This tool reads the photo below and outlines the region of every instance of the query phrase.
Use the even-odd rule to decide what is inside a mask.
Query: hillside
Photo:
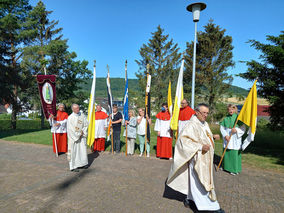
[[[124,78],[111,78],[111,88],[112,94],[114,98],[122,98],[124,94],[125,81]],[[96,97],[107,97],[107,95],[106,78],[97,78],[96,81]],[[242,96],[246,97],[248,93],[248,91],[247,90],[240,87],[235,86],[231,86],[229,90],[230,93],[234,96]],[[128,79],[128,84],[129,91],[138,91],[140,90],[139,86],[138,79]],[[92,80],[88,80],[86,83],[81,85],[83,90],[84,91],[88,93],[90,91],[91,87]]]

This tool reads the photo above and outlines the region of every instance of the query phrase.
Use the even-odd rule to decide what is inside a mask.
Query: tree
[[[63,28],[56,28],[59,21],[49,20],[49,16],[53,11],[47,11],[43,2],[40,0],[30,13],[26,25],[33,30],[33,41],[30,46],[26,47],[24,50],[24,56],[21,65],[24,70],[29,70],[29,77],[31,80],[29,86],[28,92],[26,93],[33,102],[39,106],[40,106],[37,88],[35,79],[32,75],[43,74],[46,68],[47,74],[53,74],[57,75],[56,90],[57,101],[66,103],[70,105],[74,102],[78,102],[78,98],[82,102],[88,98],[78,91],[80,88],[79,83],[84,82],[83,79],[89,77],[91,73],[87,68],[88,62],[86,61],[77,61],[75,60],[77,56],[75,52],[69,52],[68,49],[67,40],[63,40],[61,32]],[[42,126],[44,125],[44,116],[42,112]]]
[[[1,102],[7,102],[12,104],[12,111],[11,124],[13,129],[17,128],[16,127],[16,116],[20,108],[20,105],[18,101],[18,93],[20,88],[25,88],[26,83],[25,80],[25,73],[20,69],[19,62],[22,55],[22,48],[30,42],[31,31],[25,28],[24,24],[28,13],[31,9],[28,0],[18,0],[12,1],[6,0],[2,0],[0,6],[0,31],[1,53],[0,59],[1,67],[1,74],[0,81],[1,87]]]
[[[281,31],[280,36],[274,36],[268,35],[266,40],[270,43],[266,44],[260,43],[259,41],[253,40],[249,40],[249,43],[251,43],[251,47],[253,47],[257,50],[262,52],[259,58],[261,61],[252,60],[245,62],[249,69],[244,73],[238,75],[250,81],[258,80],[258,93],[265,98],[269,100],[271,106],[269,107],[270,119],[273,128],[279,127],[283,129],[284,123],[284,110],[283,112],[284,104],[284,44],[284,31]]]
[[[141,91],[137,96],[142,98],[145,94],[147,69],[146,68],[147,62],[151,66],[149,71],[151,75],[152,79],[151,84],[151,97],[155,99],[154,107],[159,108],[161,104],[167,100],[167,89],[169,80],[170,78],[172,82],[176,82],[178,74],[179,64],[180,66],[181,54],[177,51],[179,51],[178,45],[173,42],[174,39],[168,40],[169,35],[164,35],[163,33],[164,31],[159,25],[156,32],[152,33],[152,37],[147,44],[143,44],[139,51],[141,59],[136,61],[139,67],[139,71],[135,74],[139,80],[139,84]],[[140,101],[140,103],[144,101]]]
[[[227,92],[232,80],[232,76],[228,74],[228,68],[233,67],[234,63],[232,59],[233,55],[232,52],[233,48],[232,43],[232,37],[225,34],[226,29],[221,29],[220,26],[214,24],[212,19],[204,28],[204,32],[200,31],[197,36],[198,40],[196,46],[196,95],[198,96],[209,104],[211,113],[215,114],[216,104],[221,97]],[[185,93],[189,93],[191,89],[192,73],[193,44],[193,43],[187,43],[187,46],[185,60],[185,70],[184,77]]]

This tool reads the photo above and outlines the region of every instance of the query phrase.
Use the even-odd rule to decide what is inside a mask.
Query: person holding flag
[[[229,145],[234,133],[238,133],[234,131],[233,130],[236,126],[238,123],[238,121],[240,121],[249,127],[248,134],[247,138],[244,141],[241,146],[241,149],[244,150],[254,139],[255,134],[256,130],[257,118],[257,93],[256,84],[257,80],[256,79],[249,93],[241,110],[237,118],[234,123],[232,130],[228,138],[228,139],[225,138],[227,142],[227,143],[218,166],[217,170],[220,168],[222,161],[225,155],[226,151],[229,146]]]
[[[145,138],[146,130],[146,121],[148,122],[148,126],[151,125],[151,118],[149,118],[147,114],[145,117],[145,109],[141,108],[140,107],[138,111],[139,115],[137,117],[137,133],[139,141],[140,149],[140,155],[138,156],[142,157],[144,150],[145,144],[145,140],[148,140]],[[147,141],[146,147],[147,157],[150,157],[150,145]]]
[[[134,153],[135,144],[136,138],[136,132],[137,120],[135,116],[134,110],[129,110],[128,116],[128,120],[125,120],[125,124],[126,128],[125,127],[124,136],[126,137],[127,143],[127,155],[133,155]]]
[[[122,115],[118,110],[118,108],[116,104],[113,104],[113,112],[111,116],[112,118],[111,122],[113,131],[113,151],[117,151],[115,152],[118,153],[120,152],[120,147],[121,143],[120,140],[121,128],[121,124],[123,119]]]
[[[231,142],[230,143],[227,148],[227,151],[224,156],[223,167],[224,170],[230,172],[230,174],[235,175],[240,173],[242,169],[241,164],[241,153],[242,137],[245,131],[245,127],[246,126],[242,125],[242,122],[238,122],[234,127],[237,117],[237,109],[236,105],[230,104],[229,104],[227,108],[228,110],[228,114],[220,123],[220,131],[223,137],[223,144],[224,150],[229,140]],[[231,132],[232,134],[230,139],[230,136]]]
[[[64,111],[65,107],[64,104],[60,103],[58,106],[58,110],[56,116],[56,117],[50,113],[49,122],[51,126],[51,131],[53,135],[53,152],[56,153],[56,149],[57,149],[57,153],[66,153],[67,151],[67,124],[68,114]]]
[[[159,112],[156,116],[156,121],[155,125],[154,130],[157,131],[157,144],[156,157],[161,158],[173,159],[172,158],[172,131],[170,127],[171,118],[170,114],[168,110],[168,105],[165,103],[162,104],[161,112]]]
[[[95,139],[93,149],[94,153],[96,151],[100,152],[105,150],[105,141],[107,125],[107,120],[108,116],[104,111],[103,113],[102,108],[100,104],[97,104],[96,106],[95,119]]]

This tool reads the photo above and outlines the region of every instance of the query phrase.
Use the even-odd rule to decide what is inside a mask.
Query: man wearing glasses
[[[213,135],[206,121],[209,113],[209,107],[205,104],[199,104],[195,110],[196,113],[185,126],[181,132],[175,146],[175,151],[174,158],[168,178],[167,185],[175,190],[187,195],[184,204],[187,207],[197,208],[194,212],[205,211],[220,213],[225,212],[220,207],[215,193],[213,177],[213,162],[214,148]]]

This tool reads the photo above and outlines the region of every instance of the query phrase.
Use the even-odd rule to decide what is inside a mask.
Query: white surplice
[[[105,130],[108,126],[107,118],[105,119],[101,119],[95,120],[95,138],[105,138],[106,136],[106,130]]]
[[[68,146],[68,154],[70,170],[77,169],[75,168],[86,166],[88,163],[86,137],[87,139],[88,122],[85,115],[84,114],[79,112],[78,114],[74,113],[71,114],[68,118],[67,124]]]
[[[241,150],[242,142],[242,137],[245,132],[245,128],[246,129],[244,125],[240,126],[242,127],[237,127],[235,128],[237,132],[231,135],[230,141],[227,148],[231,150]],[[232,128],[227,128],[221,125],[220,126],[220,131],[222,135],[223,139],[223,148],[225,148],[227,144],[227,139],[226,141],[225,136],[230,136]]]
[[[155,124],[154,131],[160,132],[160,137],[164,137],[171,138],[171,134],[170,121],[172,120],[162,120],[157,118]]]

